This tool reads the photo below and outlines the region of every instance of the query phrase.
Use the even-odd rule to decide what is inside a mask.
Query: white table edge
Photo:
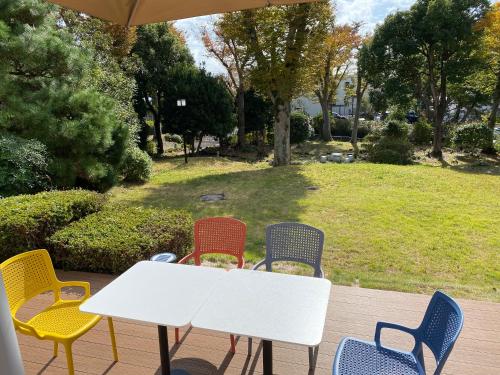
[[[303,347],[315,347],[320,345],[323,341],[324,332],[324,328],[326,324],[326,320],[327,316],[331,293],[332,284],[330,280],[325,278],[315,278],[311,276],[298,275],[294,275],[283,273],[272,273],[279,275],[284,275],[288,277],[307,278],[313,278],[319,282],[326,284],[328,284],[328,292],[327,303],[325,313],[323,320],[323,328],[321,337],[318,341],[314,341],[310,343],[299,343],[288,341],[277,340],[266,337],[251,336],[244,333],[238,332],[233,332],[224,330],[220,330],[197,325],[195,321],[198,314],[195,314],[191,323],[192,327],[214,332],[220,332],[230,334],[236,336],[252,337],[252,338],[275,342],[283,343],[287,344],[291,344]],[[227,272],[253,271],[251,272],[268,272],[266,271],[259,271],[248,269],[232,269]],[[208,297],[205,303],[210,299]],[[200,310],[204,307],[200,306]],[[214,289],[210,292],[213,293]]]
[[[134,318],[117,314],[105,314],[95,311],[85,309],[86,304],[92,297],[96,295],[105,288],[111,284],[120,277],[123,273],[116,278],[102,288],[98,292],[84,300],[79,306],[79,310],[82,312],[101,316],[102,317],[108,317],[126,320],[126,321],[142,323],[160,326],[166,326],[176,328],[180,328],[187,327],[191,325],[191,320],[188,319],[185,323],[181,324],[171,324],[173,323],[165,324],[165,322],[145,320],[138,318]],[[136,263],[131,267],[124,272],[124,273],[136,266],[143,263],[149,263],[162,264],[148,260],[144,260]],[[197,309],[193,315],[193,319],[201,308],[206,301],[199,305]],[[196,267],[188,265],[175,263],[171,265],[187,266],[190,267]],[[213,268],[211,267],[204,267],[206,268]],[[202,267],[204,266],[195,266],[198,267]]]

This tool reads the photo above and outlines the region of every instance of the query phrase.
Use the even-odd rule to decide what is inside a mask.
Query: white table
[[[209,297],[195,316],[191,323],[193,327],[224,332],[232,334],[259,338],[263,339],[263,358],[264,374],[272,375],[272,341],[278,341],[312,347],[319,345],[322,339],[330,293],[331,283],[325,279],[256,271],[235,269],[230,271],[224,279],[220,281],[217,287],[212,289]]]
[[[221,278],[226,277],[229,273],[222,269],[144,261],[136,264],[81,305],[80,310],[86,312],[101,315],[128,319],[156,324],[158,328],[162,371],[162,375],[173,374],[180,371],[170,371],[170,362],[167,331],[167,326],[172,326],[178,328],[188,325],[207,298],[210,292],[218,283]]]

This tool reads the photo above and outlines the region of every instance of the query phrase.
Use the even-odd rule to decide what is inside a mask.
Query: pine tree
[[[49,172],[54,186],[64,188],[79,186],[102,190],[111,186],[116,181],[128,141],[128,129],[118,113],[115,99],[101,93],[91,83],[91,53],[79,48],[66,27],[62,27],[57,8],[38,0],[0,0],[0,132],[13,134],[28,139],[36,139],[47,147],[49,158]]]

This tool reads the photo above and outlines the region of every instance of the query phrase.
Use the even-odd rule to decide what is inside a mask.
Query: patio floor
[[[339,286],[333,286],[331,296],[323,342],[320,349],[315,373],[321,375],[331,374],[331,366],[339,340],[345,336],[353,336],[372,340],[376,322],[380,320],[416,326],[420,321],[431,296]],[[76,374],[119,375],[142,375],[159,374],[159,359],[157,327],[119,319],[115,319],[115,325],[120,361],[113,364],[110,342],[105,319],[92,330],[75,342],[73,349]],[[465,313],[465,324],[461,335],[444,369],[443,374],[500,375],[500,304],[465,300],[458,300]],[[173,367],[185,368],[193,374],[262,374],[262,349],[258,339],[254,341],[253,355],[247,358],[247,338],[241,338],[238,342],[236,355],[229,354],[229,336],[219,333],[192,329],[187,333],[185,329],[181,331],[182,344],[171,347]],[[67,374],[65,355],[62,347],[57,358],[52,359],[52,343],[18,334],[27,374]],[[278,343],[274,343],[274,374],[308,374],[308,348]],[[61,280],[86,280],[90,282],[94,293],[111,281],[114,277],[107,275],[71,272],[57,272]],[[386,332],[383,338],[385,345],[411,349],[412,343],[404,335]],[[52,300],[49,294],[36,299],[21,311],[20,318],[26,318]],[[79,290],[66,290],[65,295],[69,298],[79,295]],[[433,370],[431,357],[426,353],[429,375]],[[173,330],[169,328],[169,341],[173,344]]]

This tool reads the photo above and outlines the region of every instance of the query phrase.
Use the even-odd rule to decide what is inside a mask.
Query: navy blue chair
[[[436,369],[433,375],[439,375],[461,331],[464,319],[462,310],[454,300],[438,290],[432,297],[422,322],[418,328],[414,329],[390,323],[378,322],[376,328],[374,342],[369,342],[352,338],[344,338],[339,345],[336,355],[333,368],[333,375],[371,375],[375,374],[394,375],[426,375],[423,354],[423,343],[433,352],[436,363]],[[415,339],[415,345],[411,353],[387,348],[382,346],[380,339],[381,330],[385,328],[397,330],[410,334]]]
[[[314,271],[313,277],[324,278],[324,274],[321,265],[324,241],[324,233],[320,230],[316,228],[305,224],[290,222],[283,223],[274,224],[266,226],[266,254],[265,258],[256,264],[252,270],[256,270],[263,266],[265,266],[267,272],[272,272],[272,266],[274,262],[290,261],[309,265]],[[309,365],[311,370],[314,369],[319,347],[309,347]],[[252,351],[252,338],[248,338],[248,354],[251,355]]]

